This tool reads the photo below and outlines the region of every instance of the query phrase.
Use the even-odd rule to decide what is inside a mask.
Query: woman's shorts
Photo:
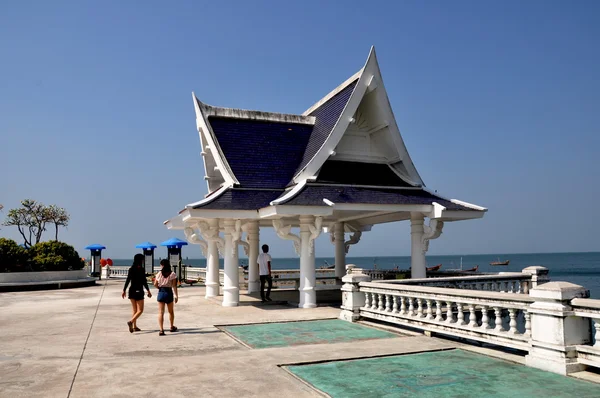
[[[173,292],[172,288],[164,287],[160,287],[159,290],[157,297],[157,301],[160,302],[167,304],[172,303],[174,300]]]
[[[129,289],[128,294],[128,298],[131,299],[138,301],[139,300],[144,300],[144,297],[145,295],[143,290],[139,290]]]

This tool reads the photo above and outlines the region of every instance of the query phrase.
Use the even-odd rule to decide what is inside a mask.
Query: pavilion
[[[440,237],[445,222],[481,218],[488,209],[458,200],[445,198],[427,189],[410,157],[399,130],[384,85],[373,47],[363,68],[301,114],[285,114],[216,107],[201,103],[193,93],[197,127],[201,143],[208,193],[204,199],[187,205],[176,216],[164,222],[169,229],[184,229],[188,242],[200,245],[207,258],[206,297],[219,296],[219,253],[224,257],[223,306],[237,306],[239,301],[238,247],[242,244],[249,257],[248,292],[259,290],[257,258],[259,251],[259,231],[261,227],[273,227],[280,238],[291,240],[300,259],[300,276],[299,307],[304,308],[316,307],[314,241],[324,230],[329,232],[335,248],[335,273],[339,278],[345,274],[345,257],[350,245],[357,243],[363,233],[377,224],[408,220],[411,224],[411,278],[426,277],[426,254],[430,240]],[[292,233],[291,228],[300,228],[299,234]]]

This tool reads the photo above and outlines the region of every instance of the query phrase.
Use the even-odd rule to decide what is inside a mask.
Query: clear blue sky
[[[175,215],[187,203],[199,200],[207,192],[190,92],[209,104],[299,114],[364,65],[370,46],[375,45],[390,99],[408,150],[427,186],[446,195],[490,208],[483,220],[447,224],[441,237],[430,244],[430,254],[599,251],[597,200],[600,196],[600,163],[596,160],[600,142],[600,1],[416,2],[334,2],[330,1],[274,2],[233,2],[7,1],[0,7],[0,201],[7,209],[17,207],[23,197],[66,207],[72,217],[69,228],[60,235],[84,254],[85,244],[105,243],[112,258],[131,257],[136,243],[149,240],[155,243],[183,233],[164,229],[162,222]],[[350,255],[409,255],[410,247],[409,224],[405,222],[377,226],[350,250]],[[270,229],[261,234],[276,256],[294,256],[291,242],[278,240]],[[326,236],[317,242],[317,256],[334,256]],[[1,227],[0,236],[19,238],[15,228]],[[199,248],[191,247],[183,255],[200,257]]]

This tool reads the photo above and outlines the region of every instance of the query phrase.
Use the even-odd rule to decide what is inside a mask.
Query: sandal
[[[134,329],[133,324],[133,322],[129,321],[127,323],[129,330],[130,333],[133,333]]]
[[[140,332],[142,330],[137,327],[134,327],[134,331],[136,332]]]
[[[159,334],[159,336],[165,336],[165,332],[164,331],[160,331]]]
[[[174,326],[173,325],[170,329],[170,332],[174,332],[178,331],[178,328]]]

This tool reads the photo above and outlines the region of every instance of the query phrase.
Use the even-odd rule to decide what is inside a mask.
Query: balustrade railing
[[[424,330],[496,344],[518,349],[527,349],[531,328],[530,317],[527,310],[528,305],[534,301],[528,295],[512,293],[485,292],[424,286],[416,286],[375,282],[360,282],[360,289],[365,295],[365,305],[360,308],[360,316],[364,318],[376,319],[411,327],[416,327]]]
[[[589,319],[592,333],[592,338],[589,345],[577,345],[578,358],[581,363],[592,366],[600,367],[600,300],[580,298],[571,299],[571,305],[575,316]]]
[[[475,290],[508,293],[515,293],[528,294],[533,285],[532,280],[532,275],[518,272],[511,272],[492,275],[463,276],[453,277],[442,277],[419,279],[395,280],[386,280],[385,283],[408,285],[413,285],[434,287]]]
[[[300,271],[292,269],[290,270],[272,270],[273,286],[277,288],[298,288],[300,279]],[[328,269],[316,269],[316,279],[318,285],[335,285],[337,281],[334,270]],[[206,267],[186,267],[186,280],[206,281]],[[112,266],[110,274],[110,278],[126,278],[128,273],[129,266]],[[239,281],[242,288],[247,287],[248,279],[248,272],[240,268],[240,274]],[[221,285],[224,285],[224,270],[220,269],[219,276]]]

